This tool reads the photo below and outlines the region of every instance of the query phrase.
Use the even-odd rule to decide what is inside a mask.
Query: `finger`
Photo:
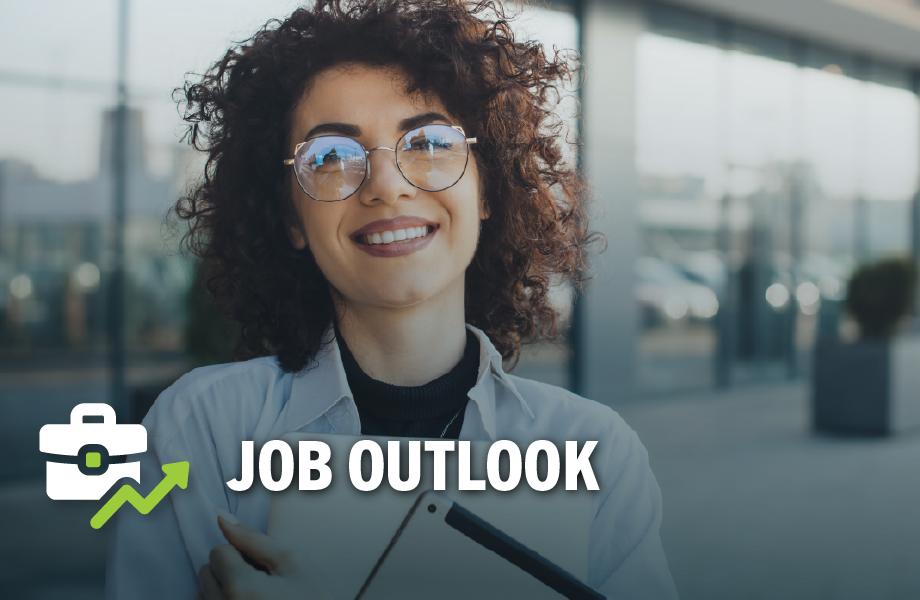
[[[285,561],[287,556],[285,549],[279,545],[277,541],[266,535],[240,524],[232,524],[219,517],[218,523],[225,537],[233,546],[247,557],[259,565],[266,567],[269,573],[277,574]]]
[[[226,598],[209,564],[204,564],[198,572],[199,592],[196,600],[225,600]]]
[[[221,589],[236,589],[240,581],[254,574],[258,573],[255,568],[245,562],[237,549],[228,544],[223,544],[213,548],[210,553],[210,563],[209,568]]]

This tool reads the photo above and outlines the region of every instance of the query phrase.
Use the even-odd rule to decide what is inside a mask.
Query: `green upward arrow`
[[[116,493],[91,519],[91,526],[95,529],[101,528],[108,520],[125,502],[129,502],[142,514],[148,514],[168,493],[176,485],[183,489],[187,488],[189,468],[189,463],[186,461],[162,465],[162,470],[166,475],[147,497],[143,497],[128,484],[123,485]]]

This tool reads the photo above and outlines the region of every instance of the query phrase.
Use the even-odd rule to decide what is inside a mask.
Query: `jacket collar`
[[[359,434],[357,412],[342,363],[339,349],[330,326],[323,339],[332,339],[317,354],[313,362],[294,375],[284,428],[288,431],[298,430],[325,415],[337,433]],[[484,430],[493,441],[497,440],[496,427],[496,398],[499,393],[495,385],[500,384],[518,401],[524,414],[533,420],[534,414],[502,368],[502,358],[484,332],[472,326],[466,325],[480,341],[480,358],[477,382],[469,393],[469,398],[476,403]]]

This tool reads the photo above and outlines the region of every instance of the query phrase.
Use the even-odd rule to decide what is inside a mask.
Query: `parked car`
[[[644,327],[653,327],[674,322],[701,321],[709,320],[717,314],[719,306],[716,294],[712,289],[702,284],[691,281],[675,265],[654,257],[641,257],[637,260],[635,268],[637,280],[635,293],[641,307]]]

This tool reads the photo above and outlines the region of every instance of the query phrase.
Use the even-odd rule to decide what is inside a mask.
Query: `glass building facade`
[[[804,371],[824,312],[826,326],[833,326],[852,266],[885,255],[910,253],[912,204],[916,194],[920,159],[920,105],[907,69],[686,10],[654,4],[647,7],[647,29],[637,41],[636,163],[638,182],[639,257],[636,264],[636,295],[642,315],[638,347],[638,389],[646,394],[798,375]]]
[[[855,265],[880,256],[910,252],[920,157],[920,111],[915,70],[906,65],[713,13],[658,2],[552,2],[548,8],[527,7],[516,28],[549,47],[586,49],[584,87],[568,91],[560,112],[575,131],[576,93],[583,93],[584,166],[597,190],[598,229],[607,235],[611,247],[594,262],[598,279],[575,311],[568,346],[527,349],[517,372],[567,387],[604,401],[800,376],[808,371],[811,346],[822,328],[836,328],[847,278]],[[105,364],[112,264],[112,120],[116,5],[86,4],[51,1],[53,43],[40,43],[12,24],[34,18],[28,6],[12,9],[2,26],[8,49],[0,63],[0,353],[10,365],[52,355],[65,362]],[[139,2],[131,5],[129,55],[127,282],[127,340],[131,355],[182,361],[190,264],[178,251],[178,232],[165,229],[162,217],[202,167],[201,157],[179,142],[182,129],[171,94],[189,72],[202,72],[234,39],[240,40],[270,17],[287,13],[297,2],[277,1],[253,9],[244,3],[195,2],[172,13]],[[569,308],[573,294],[557,289],[559,305]]]

